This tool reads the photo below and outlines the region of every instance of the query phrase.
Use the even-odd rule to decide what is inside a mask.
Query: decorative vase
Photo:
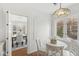
[[[54,44],[58,43],[57,42],[57,40],[55,39],[51,39],[51,43]]]

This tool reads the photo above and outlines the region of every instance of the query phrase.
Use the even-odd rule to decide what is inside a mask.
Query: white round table
[[[56,44],[48,43],[46,44],[53,46],[64,46],[64,49],[67,48],[67,44],[61,41],[57,40],[57,43]]]

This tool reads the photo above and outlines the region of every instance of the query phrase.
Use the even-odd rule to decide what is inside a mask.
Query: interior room
[[[77,3],[0,3],[0,56],[79,56],[79,12],[78,14],[79,10],[79,4]]]

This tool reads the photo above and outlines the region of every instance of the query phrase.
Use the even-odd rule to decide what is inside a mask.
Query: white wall
[[[40,49],[43,50],[45,50],[46,45],[45,47],[47,41],[50,39],[50,18],[49,17],[51,16],[47,15],[49,16],[45,15],[40,15],[36,16],[34,23],[34,27],[35,25],[34,30],[35,34],[34,32],[35,38],[36,39],[41,41],[41,45]]]
[[[2,41],[6,39],[6,30],[7,32],[6,25],[6,13],[4,13],[1,9],[0,11],[0,41]]]
[[[48,40],[49,40],[50,34],[50,15],[45,14],[38,11],[33,13],[31,14],[33,15],[28,16],[28,53],[29,53],[33,52],[37,50],[36,41],[37,40],[39,39],[40,40],[42,44],[41,43],[42,47],[39,49],[45,50],[45,46],[47,45],[45,45]]]

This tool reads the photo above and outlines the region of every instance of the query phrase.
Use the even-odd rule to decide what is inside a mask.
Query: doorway
[[[27,17],[19,15],[11,14],[9,14],[9,39],[11,42],[11,47],[10,45],[11,49],[11,55],[14,56],[25,56],[27,53]]]

